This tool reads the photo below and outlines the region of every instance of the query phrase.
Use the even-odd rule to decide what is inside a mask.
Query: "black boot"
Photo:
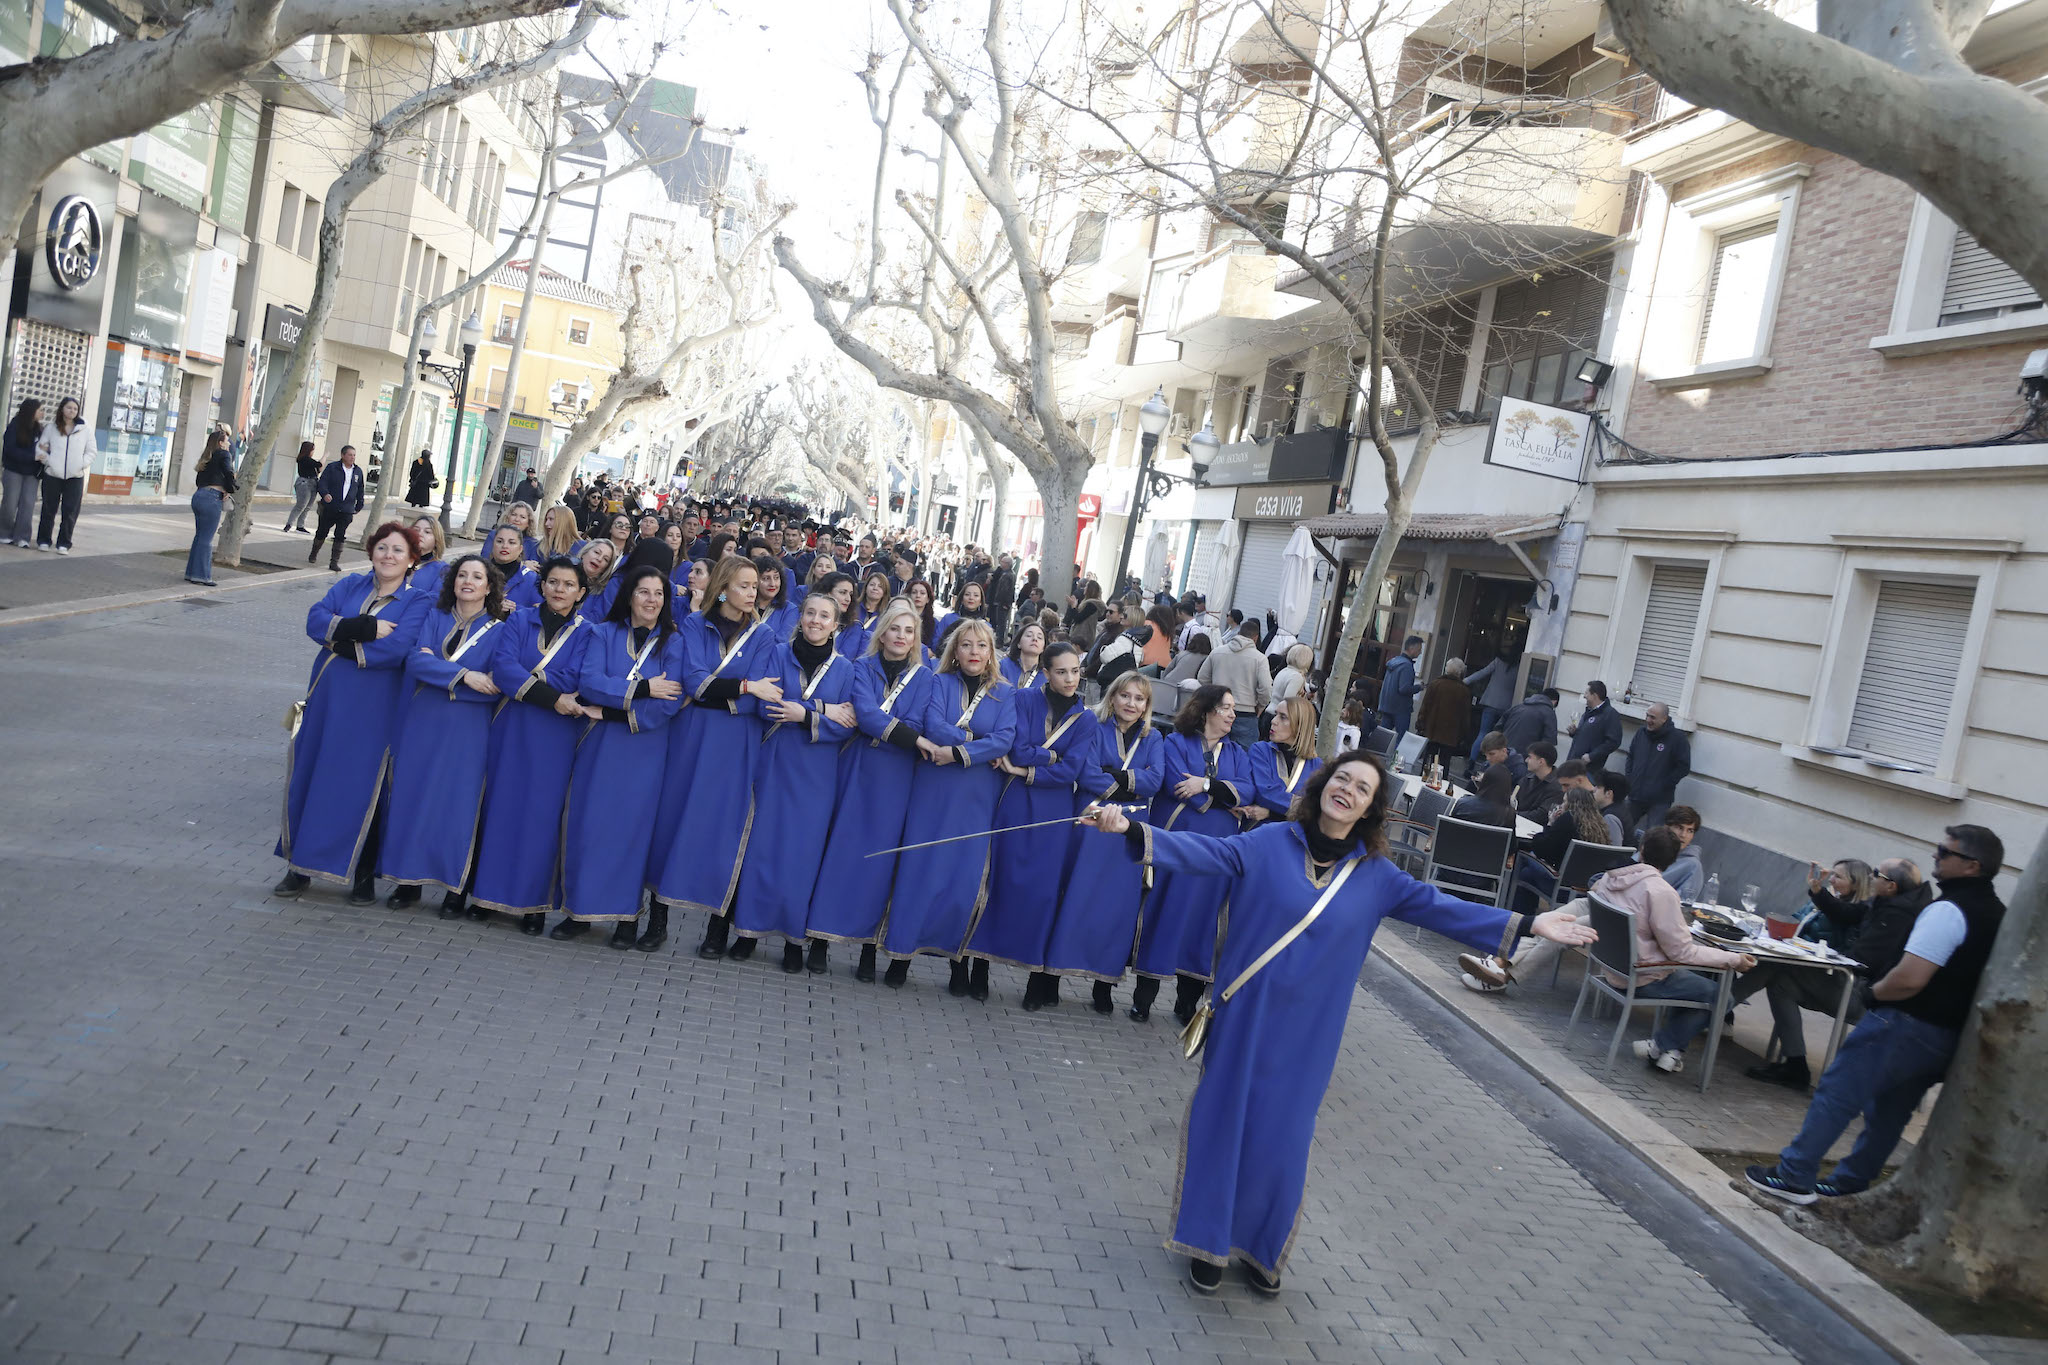
[[[520,932],[527,936],[540,936],[545,930],[545,914],[537,913],[520,916]]]
[[[403,909],[416,904],[420,898],[420,887],[402,885],[396,887],[385,899],[386,907],[394,909]]]
[[[340,560],[343,548],[342,539],[338,534],[331,544],[330,560],[328,566],[331,572],[339,572],[341,568]]]
[[[552,939],[566,941],[586,935],[590,932],[590,924],[565,917],[547,935]]]
[[[1177,978],[1177,985],[1174,1015],[1183,1027],[1191,1021],[1206,987],[1205,983],[1196,978],[1183,974]]]
[[[726,954],[727,959],[731,961],[745,961],[751,958],[759,941],[753,937],[742,935],[735,935]],[[721,923],[729,923],[729,920],[722,920]]]
[[[970,972],[968,962],[963,958],[952,962],[947,990],[949,994],[955,997],[964,997],[969,991]],[[890,967],[892,974],[897,964],[907,960],[898,958]]]
[[[973,958],[968,995],[974,1000],[985,1002],[989,997],[989,962],[987,958]]]
[[[1803,1091],[1810,1087],[1811,1077],[1809,1066],[1804,1056],[1786,1058],[1773,1063],[1747,1068],[1745,1074],[1750,1078]]]
[[[300,896],[310,883],[310,877],[288,870],[270,892],[271,896],[280,899],[294,899]]]
[[[358,873],[347,898],[349,905],[364,906],[374,904],[376,900],[375,879],[373,873]]]
[[[614,950],[627,950],[636,946],[638,935],[637,920],[621,920],[616,923],[609,945]]]
[[[698,957],[707,960],[714,960],[726,957],[729,931],[729,922],[721,916],[713,916],[708,920],[704,938],[698,950]]]
[[[786,941],[783,954],[782,969],[786,974],[799,974],[805,970],[804,949],[803,945],[794,941]]]
[[[451,919],[459,917],[465,909],[464,899],[460,892],[448,891],[444,895],[437,911],[438,918]]]
[[[664,945],[668,936],[669,907],[664,903],[657,901],[650,907],[647,927],[639,936],[634,945],[640,952],[652,952]]]
[[[813,939],[808,942],[806,958],[806,970],[813,974],[826,974],[829,970],[829,946],[826,940]]]
[[[316,563],[321,546],[320,542],[317,538],[309,549],[307,561],[309,565]]]
[[[1060,1003],[1060,977],[1050,973],[1039,972],[1032,975],[1039,987],[1039,1003],[1042,1008],[1057,1007]]]
[[[1160,989],[1160,981],[1155,977],[1139,976],[1134,987],[1131,1005],[1127,1011],[1128,1017],[1135,1021],[1143,1022],[1149,1019],[1149,1010]]]
[[[871,943],[862,946],[857,966],[854,975],[856,980],[864,982],[874,982],[877,957],[877,946]]]
[[[896,989],[902,989],[906,983],[911,960],[907,957],[892,959],[884,975],[884,985]]]
[[[1099,981],[1093,984],[1091,1005],[1095,1012],[1104,1015],[1113,1014],[1114,1008],[1111,983]]]
[[[468,916],[473,922],[485,923],[490,921],[494,913],[490,908],[470,902],[467,909]]]

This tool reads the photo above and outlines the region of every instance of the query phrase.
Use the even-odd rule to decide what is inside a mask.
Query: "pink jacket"
[[[1662,979],[1675,967],[1694,966],[1716,968],[1733,966],[1741,955],[1696,943],[1683,917],[1677,893],[1659,872],[1646,864],[1633,863],[1605,874],[1593,882],[1593,890],[1610,905],[1633,912],[1638,962],[1644,964],[1638,971],[1638,985]]]

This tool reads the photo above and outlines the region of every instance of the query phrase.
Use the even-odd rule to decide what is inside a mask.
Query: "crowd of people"
[[[699,957],[738,962],[779,941],[784,972],[826,974],[835,944],[854,955],[853,978],[903,989],[919,956],[946,961],[951,995],[987,1000],[992,962],[1026,970],[1025,1009],[1059,1005],[1063,982],[1086,983],[1093,1009],[1112,1014],[1116,984],[1135,978],[1125,1012],[1142,1022],[1168,979],[1183,1027],[1215,1015],[1190,1125],[1174,1239],[1198,1288],[1213,1291],[1234,1259],[1257,1289],[1276,1291],[1306,1171],[1315,1113],[1335,1063],[1351,989],[1378,919],[1395,914],[1494,953],[1523,933],[1583,942],[1587,931],[1567,918],[1518,916],[1414,882],[1381,857],[1391,784],[1372,755],[1314,756],[1315,706],[1299,676],[1278,689],[1263,662],[1217,681],[1208,628],[1243,655],[1262,638],[1254,621],[1223,625],[1196,600],[1134,613],[1085,583],[1068,604],[1087,646],[1009,561],[970,547],[883,540],[858,525],[825,525],[787,506],[693,502],[612,511],[616,490],[591,488],[541,512],[514,501],[482,553],[450,554],[433,517],[387,523],[368,538],[369,568],[336,581],[307,615],[314,657],[306,696],[292,706],[278,897],[299,896],[314,878],[349,887],[350,902],[409,908],[434,892],[440,917],[508,918],[527,934],[565,942],[599,933],[615,950],[663,948],[676,911],[704,915]],[[1301,1063],[1279,1074],[1256,1062],[1278,1039]],[[1153,678],[1192,656],[1207,672],[1166,685]],[[1267,1171],[1251,1189],[1236,1178],[1246,1162]]]

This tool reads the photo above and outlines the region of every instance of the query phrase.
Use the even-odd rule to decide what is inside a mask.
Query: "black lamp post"
[[[461,342],[459,365],[447,365],[431,362],[429,357],[436,334],[432,319],[428,318],[423,334],[425,343],[418,353],[421,381],[427,380],[430,372],[437,375],[454,389],[454,407],[447,467],[445,471],[440,519],[444,535],[452,536],[452,502],[470,371],[477,347],[483,336],[483,328],[474,311],[464,322],[459,331]],[[475,496],[483,496],[482,483],[479,479]]]
[[[1141,433],[1141,457],[1139,477],[1128,517],[1114,581],[1114,593],[1121,594],[1126,577],[1136,529],[1151,499],[1169,496],[1175,483],[1188,483],[1200,488],[1220,443],[1209,420],[1187,443],[1194,478],[1188,479],[1152,468],[1152,463],[1159,439],[1171,419],[1171,411],[1164,398],[1162,386],[1139,410]]]

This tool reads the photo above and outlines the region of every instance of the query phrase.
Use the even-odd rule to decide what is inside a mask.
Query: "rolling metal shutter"
[[[1223,523],[1219,521],[1197,521],[1195,525],[1194,545],[1186,564],[1184,593],[1205,593],[1210,579],[1215,546]]]
[[[1851,749],[1933,767],[1940,758],[1975,595],[1975,585],[1886,580],[1880,586],[1846,742]]]
[[[2013,268],[1987,250],[1964,230],[1957,228],[1940,311],[1940,323],[1945,324],[1977,317],[1992,316],[2030,306],[2040,306],[2040,297]]]
[[[1246,620],[1260,620],[1261,641],[1265,638],[1264,613],[1277,605],[1278,588],[1283,568],[1285,550],[1294,528],[1291,523],[1249,523],[1245,528],[1231,607],[1242,611]]]
[[[1692,671],[1693,645],[1705,587],[1706,567],[1701,564],[1656,564],[1652,572],[1629,691],[1634,698],[1659,702],[1676,709]]]

